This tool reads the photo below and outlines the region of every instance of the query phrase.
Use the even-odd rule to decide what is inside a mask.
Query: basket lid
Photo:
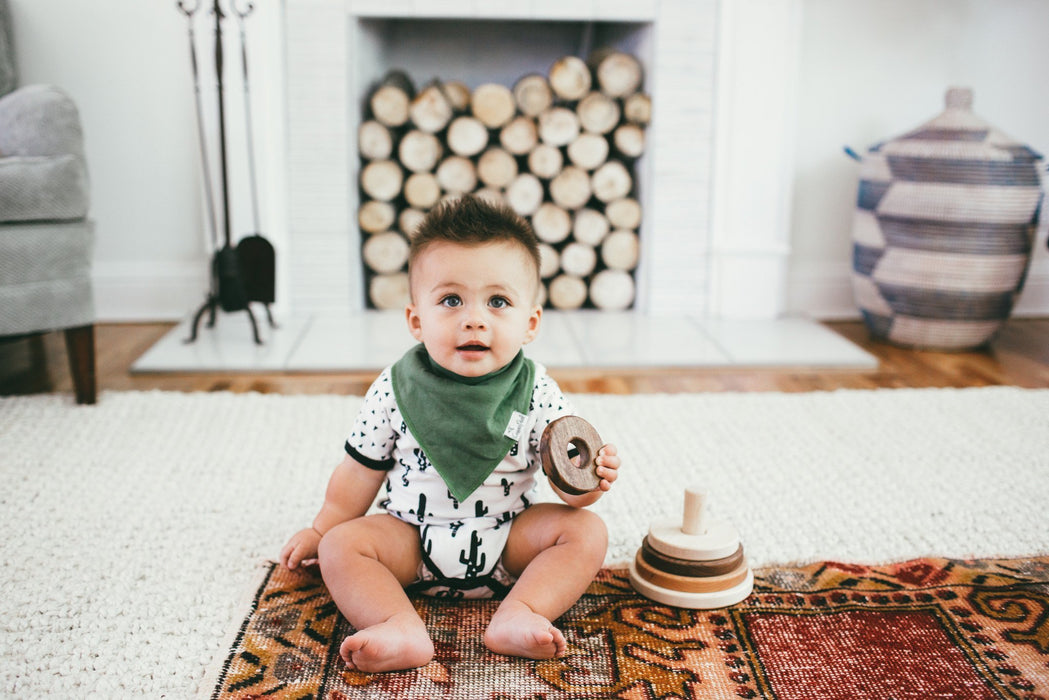
[[[942,160],[991,161],[1033,161],[1041,159],[1042,155],[1027,146],[1016,141],[982,120],[972,112],[973,92],[969,87],[951,87],[946,91],[944,112],[910,132],[871,147],[870,152],[893,156]]]

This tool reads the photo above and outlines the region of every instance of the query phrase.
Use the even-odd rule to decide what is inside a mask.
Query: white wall
[[[912,128],[941,111],[943,93],[948,85],[970,85],[975,91],[975,111],[1006,132],[1049,155],[1049,90],[1044,79],[1049,53],[1043,30],[1049,26],[1049,3],[1044,0],[803,0],[793,205],[787,310],[819,317],[855,316],[847,277],[851,268],[850,227],[856,187],[856,164],[841,153],[843,144],[861,148]],[[98,315],[104,320],[183,317],[201,303],[205,289],[208,254],[185,19],[170,0],[9,0],[16,28],[16,45],[23,82],[47,82],[61,86],[77,100],[84,124],[92,185],[92,216],[97,220],[96,281]],[[252,84],[256,137],[281,141],[278,57],[252,55]],[[262,200],[262,232],[281,247],[285,214],[267,193],[283,185],[280,174],[264,157],[273,147],[258,147]],[[1017,312],[1049,314],[1049,267],[1043,226],[1029,282]],[[234,189],[234,237],[250,232],[242,135],[231,137]],[[249,28],[252,46],[263,45],[261,33],[277,33],[279,0],[259,0]],[[231,73],[230,121],[241,123],[239,84]],[[211,41],[203,11],[198,29],[203,45]],[[240,71],[236,54],[228,57],[230,71]]]
[[[201,304],[206,293],[210,234],[205,221],[186,17],[177,10],[175,0],[10,0],[21,83],[54,83],[76,100],[84,127],[91,191],[91,216],[96,220],[95,283],[97,312],[102,320],[181,318]],[[226,103],[235,134],[231,136],[231,175],[238,204],[232,222],[235,239],[253,230],[247,186],[243,116],[239,53],[227,54],[227,79],[233,84]],[[212,102],[204,107],[211,120],[215,120],[212,19],[203,9],[197,15],[196,31],[202,51],[203,92]],[[254,120],[257,135],[273,133],[273,121],[265,106],[273,99],[267,86],[277,81],[256,79],[271,70],[272,58],[260,59],[252,71],[253,104],[260,105]],[[275,0],[255,0],[260,7],[248,20],[250,32],[272,31]],[[265,233],[275,214],[264,201],[262,229]],[[237,39],[237,23],[231,19],[224,23],[230,39]],[[271,174],[265,162],[260,163],[263,191]],[[234,41],[229,49],[240,52]]]
[[[1049,89],[1046,82],[1049,48],[1044,36],[1049,24],[1049,1],[1036,0],[805,0],[801,49],[788,310],[825,318],[856,316],[849,279],[851,264],[851,221],[855,203],[858,164],[843,154],[845,144],[859,151],[914,128],[943,111],[943,97],[948,86],[970,86],[974,91],[974,113],[1011,136],[1049,157]],[[1015,313],[1049,315],[1049,255],[1045,243],[1048,216],[1044,215],[1027,284]]]

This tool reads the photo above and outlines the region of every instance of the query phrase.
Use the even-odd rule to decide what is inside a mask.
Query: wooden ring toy
[[[599,451],[603,444],[600,437],[591,424],[577,416],[564,416],[551,422],[545,429],[539,442],[539,453],[543,470],[552,483],[563,492],[572,495],[580,495],[597,489],[601,480],[596,473],[596,459]],[[579,452],[578,466],[568,458],[568,448],[573,445]]]
[[[703,534],[691,535],[682,531],[678,522],[667,520],[654,522],[649,531],[649,540],[654,549],[668,556],[688,560],[716,560],[732,555],[740,545],[738,533],[728,522],[711,519],[707,523],[707,529]]]
[[[740,541],[737,530],[727,522],[707,517],[705,511],[705,494],[697,488],[690,488],[685,491],[684,511],[682,520],[665,519],[654,521],[648,533],[651,546],[660,553],[679,559],[707,561],[721,559],[732,555],[740,545]]]
[[[734,605],[746,599],[753,590],[753,574],[748,567],[743,581],[732,587],[721,591],[693,593],[673,590],[651,583],[640,576],[633,561],[630,566],[630,580],[635,590],[654,601],[675,607],[694,609],[716,609]]]
[[[635,559],[633,570],[642,578],[652,584],[674,591],[693,593],[716,592],[731,589],[744,581],[749,573],[749,568],[743,559],[735,569],[721,575],[700,577],[683,576],[662,572],[648,564],[639,552]]]
[[[741,544],[732,555],[724,558],[704,561],[698,560],[682,559],[666,555],[653,548],[647,536],[643,541],[639,554],[647,564],[662,572],[684,576],[695,577],[703,577],[716,576],[728,573],[736,569],[743,560],[743,548]]]
[[[629,567],[629,579],[634,589],[645,597],[669,606],[697,609],[714,609],[735,605],[748,597],[753,589],[754,577],[744,556],[737,532],[729,524],[706,517],[705,508],[706,495],[701,489],[691,487],[685,490],[685,508],[681,521],[662,521],[654,523]]]

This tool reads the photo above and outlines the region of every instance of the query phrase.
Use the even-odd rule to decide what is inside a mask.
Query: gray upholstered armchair
[[[90,273],[94,223],[87,218],[89,199],[88,182],[79,114],[72,100],[58,89],[47,85],[17,86],[10,15],[6,0],[0,0],[0,337],[23,336],[63,329],[78,403],[95,403],[94,310]]]

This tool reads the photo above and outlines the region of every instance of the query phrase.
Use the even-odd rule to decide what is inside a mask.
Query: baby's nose
[[[487,324],[482,311],[475,309],[470,309],[466,315],[464,321],[464,326],[468,329],[477,330],[486,328]]]

